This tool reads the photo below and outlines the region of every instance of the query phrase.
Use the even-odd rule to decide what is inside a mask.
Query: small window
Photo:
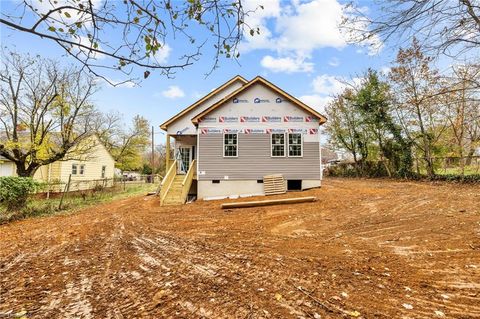
[[[257,180],[257,183],[264,183],[263,180],[259,179],[261,180]]]
[[[271,135],[271,156],[274,157],[284,157],[285,155],[285,134],[281,133],[280,135],[276,133]]]
[[[84,175],[85,169],[85,165],[80,165],[79,168],[79,175]]]
[[[215,184],[219,184],[220,182],[220,180],[212,180],[212,183]]]
[[[78,165],[76,164],[72,164],[72,169],[71,174],[73,175],[77,175],[78,171]]]
[[[298,133],[290,133],[289,135],[288,133],[288,138],[289,156],[294,157],[301,157],[302,155],[302,135]]]
[[[224,134],[224,157],[237,157],[238,151],[237,153],[238,142],[238,138],[237,134]]]
[[[101,178],[105,178],[106,174],[106,166],[102,166],[101,174]]]

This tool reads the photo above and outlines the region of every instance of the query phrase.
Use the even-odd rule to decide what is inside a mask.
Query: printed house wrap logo
[[[316,118],[312,116],[306,116],[305,118],[305,122],[313,122],[317,121],[317,118]]]
[[[286,130],[284,129],[278,128],[274,129],[268,128],[270,129],[266,129],[266,133],[268,134],[275,133],[285,133]]]
[[[268,103],[271,101],[267,99],[261,99],[257,97],[257,98],[254,99],[254,103],[256,104],[261,103]]]
[[[222,123],[227,123],[238,122],[238,117],[230,117],[220,116],[219,118],[219,122]]]
[[[239,133],[242,131],[239,129],[223,129],[223,133],[232,133],[237,134],[235,133]]]
[[[288,128],[288,133],[297,133],[304,134],[308,131],[306,129],[296,128],[290,128],[289,130]]]
[[[202,135],[208,134],[221,133],[222,133],[222,129],[216,128],[202,128],[200,131]]]
[[[240,122],[244,123],[247,122],[260,122],[260,117],[248,116],[241,116],[240,118]]]
[[[248,100],[244,99],[233,98],[232,102],[235,104],[238,103],[248,103]]]
[[[276,98],[275,102],[278,103],[282,103],[284,100],[285,102],[285,100],[279,97],[277,98]]]
[[[281,122],[282,120],[283,119],[279,116],[262,116],[262,122]]]
[[[318,129],[309,129],[308,132],[308,134],[313,135],[317,134],[318,133]]]
[[[243,133],[246,134],[263,134],[265,133],[265,129],[260,129],[256,128],[258,129],[243,129]]]
[[[302,122],[304,121],[304,117],[302,116],[284,116],[284,122]]]
[[[204,123],[215,123],[216,121],[216,117],[203,117],[205,118],[201,118],[199,121],[199,122]]]

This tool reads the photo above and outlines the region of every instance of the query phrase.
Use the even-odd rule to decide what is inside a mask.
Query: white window
[[[302,134],[298,133],[289,133],[288,136],[288,142],[289,154],[288,152],[289,157],[300,157],[303,155],[302,152],[303,147],[302,140]]]
[[[285,134],[283,133],[273,133],[275,134],[271,134],[271,156],[274,157],[285,157]]]
[[[106,174],[106,166],[102,166],[101,173],[101,178],[105,178]]]
[[[238,135],[236,134],[224,134],[224,157],[237,157],[238,155]]]
[[[83,165],[79,165],[79,175],[84,175],[85,169],[85,165],[81,164]]]
[[[78,169],[78,165],[76,164],[72,164],[72,169],[71,174],[73,175],[77,175]]]

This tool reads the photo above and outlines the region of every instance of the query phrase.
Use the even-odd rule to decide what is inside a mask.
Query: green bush
[[[23,177],[0,177],[0,203],[6,206],[7,210],[15,211],[19,211],[25,207],[29,194],[33,193],[40,185],[39,183],[35,181],[31,178]]]

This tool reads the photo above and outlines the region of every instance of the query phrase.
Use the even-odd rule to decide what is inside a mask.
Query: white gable
[[[244,84],[241,81],[237,80],[218,92],[214,95],[197,106],[167,126],[167,133],[171,135],[181,135],[196,134],[196,127],[192,124],[191,119],[196,115],[208,108],[229,94],[238,89]]]

